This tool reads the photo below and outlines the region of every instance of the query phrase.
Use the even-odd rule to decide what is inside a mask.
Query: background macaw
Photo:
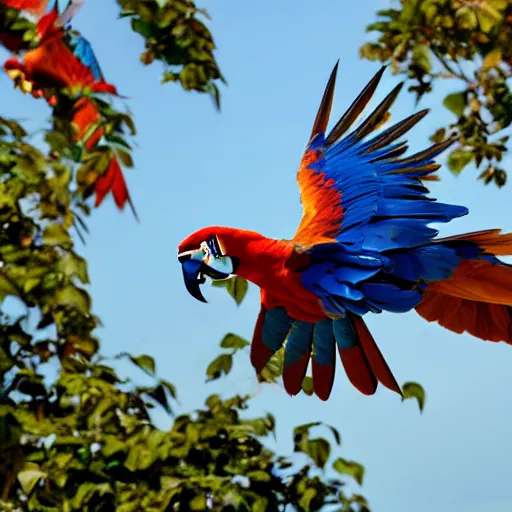
[[[27,11],[40,17],[37,26],[39,41],[36,47],[25,52],[21,61],[14,57],[6,61],[4,68],[9,76],[18,82],[23,91],[32,93],[36,97],[45,96],[50,104],[55,105],[56,98],[53,91],[65,88],[79,92],[73,106],[71,120],[76,126],[76,139],[84,142],[85,149],[90,151],[97,145],[104,133],[102,126],[90,130],[102,119],[94,102],[90,97],[79,94],[86,88],[95,93],[106,93],[117,95],[117,89],[105,80],[91,45],[85,38],[65,25],[80,6],[83,1],[69,0],[64,2],[46,1],[2,0],[7,6]],[[99,206],[108,193],[112,192],[115,203],[121,210],[127,202],[136,214],[120,165],[116,157],[112,155],[107,171],[97,179],[94,185],[95,197],[95,206]]]
[[[261,288],[261,307],[251,344],[251,361],[257,372],[261,371],[273,353],[285,344],[283,377],[285,389],[293,396],[299,392],[311,358],[314,393],[324,401],[329,397],[334,379],[336,346],[351,384],[367,396],[375,393],[378,382],[401,395],[400,388],[363,320],[365,313],[387,311],[399,314],[414,309],[425,318],[458,333],[466,331],[484,340],[512,342],[512,267],[498,260],[495,255],[512,255],[512,234],[502,235],[498,229],[436,239],[438,231],[428,226],[434,222],[448,222],[469,212],[465,207],[436,202],[423,183],[440,167],[433,160],[454,141],[448,140],[408,157],[401,157],[407,150],[406,141],[396,142],[429,112],[424,110],[376,134],[371,135],[384,121],[403,84],[395,87],[359,127],[347,133],[374,93],[385,68],[379,71],[329,133],[325,134],[332,103],[337,64],[328,82],[297,176],[303,208],[302,220],[292,240],[275,240],[251,231],[222,227],[208,227],[195,232],[179,244],[178,253],[187,289],[198,300],[205,301],[199,286],[206,278],[223,279],[237,273]]]

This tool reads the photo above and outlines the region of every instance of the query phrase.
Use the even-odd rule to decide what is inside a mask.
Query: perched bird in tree
[[[327,85],[297,176],[303,209],[302,220],[292,240],[275,240],[251,231],[215,226],[198,230],[179,244],[178,251],[186,287],[194,298],[206,302],[199,288],[207,276],[215,280],[239,275],[261,288],[261,307],[251,344],[251,361],[257,372],[261,371],[271,356],[284,345],[284,387],[291,396],[299,393],[311,358],[314,393],[324,401],[329,397],[334,380],[336,347],[349,380],[361,393],[373,395],[379,383],[400,394],[401,389],[362,318],[368,313],[402,313],[414,309],[423,317],[457,333],[466,331],[483,340],[512,342],[512,267],[500,261],[496,255],[512,255],[512,234],[502,235],[498,229],[441,238],[429,223],[446,222],[469,213],[465,207],[441,203],[430,197],[424,182],[432,178],[439,167],[433,160],[454,141],[447,140],[410,156],[404,156],[408,146],[400,138],[427,114],[428,110],[421,111],[382,131],[376,131],[388,117],[388,112],[403,84],[396,86],[356,129],[351,127],[374,93],[385,69],[378,72],[327,135],[326,130],[331,109],[337,68],[337,63]]]
[[[106,82],[91,45],[82,35],[66,25],[82,3],[74,0],[64,2],[50,1],[41,2],[14,0],[2,0],[9,6],[27,11],[37,16],[43,14],[36,25],[39,38],[37,46],[25,52],[21,61],[15,57],[8,59],[4,65],[4,69],[11,78],[16,81],[24,92],[28,92],[37,97],[44,96],[51,105],[55,106],[57,99],[55,92],[64,89],[73,90],[75,99],[70,109],[71,121],[76,127],[76,140],[83,141],[85,149],[89,151],[94,149],[104,134],[104,130],[100,123],[101,117],[95,102],[82,92],[87,89],[94,93],[118,94],[114,86]],[[127,202],[136,214],[121,168],[116,156],[112,155],[106,171],[93,183],[96,197],[95,206],[99,206],[108,193],[112,192],[115,203],[121,210]]]

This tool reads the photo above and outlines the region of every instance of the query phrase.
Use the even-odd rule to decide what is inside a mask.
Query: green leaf
[[[17,296],[21,295],[19,291],[12,281],[2,272],[0,270],[0,302],[9,295]]]
[[[423,410],[426,398],[426,394],[424,388],[420,384],[413,382],[407,382],[403,384],[402,389],[403,397],[402,401],[409,399],[413,399],[417,400],[420,411],[421,413]]]
[[[333,462],[333,468],[339,473],[343,475],[348,475],[352,477],[362,486],[365,471],[364,467],[356,462],[347,460],[340,457]]]
[[[0,449],[3,451],[15,445],[19,442],[22,433],[22,429],[20,424],[16,417],[12,413],[8,412],[10,413],[0,415]]]
[[[474,159],[475,155],[472,150],[467,150],[459,149],[452,152],[449,156],[447,161],[448,167],[454,175],[459,175],[462,170]]]
[[[70,278],[76,276],[84,284],[88,284],[89,280],[87,268],[87,264],[86,260],[71,251],[66,253],[59,259],[58,266],[58,270]]]
[[[134,164],[133,165],[133,160],[130,154],[126,151],[116,146],[115,150],[120,160],[123,164],[124,166],[129,168],[133,168]]]
[[[154,376],[156,371],[156,367],[154,359],[150,356],[145,354],[141,354],[143,355],[135,356],[129,355],[130,360],[137,366],[146,373],[151,376]]]
[[[258,471],[253,471],[249,472],[244,476],[246,476],[251,480],[261,482],[267,482],[271,480],[271,475],[265,471],[257,470]]]
[[[314,391],[313,388],[313,381],[311,377],[309,376],[305,376],[302,383],[302,389],[306,395],[311,396],[312,396]]]
[[[274,383],[281,376],[283,372],[284,356],[284,347],[281,347],[278,351],[274,353],[261,372],[258,376],[259,382],[263,382]]]
[[[242,349],[251,343],[241,337],[231,333],[227,333],[221,342],[219,347],[223,348]]]
[[[54,246],[56,245],[68,248],[72,246],[72,241],[70,236],[66,229],[60,224],[51,224],[44,229],[43,236],[43,244],[48,245]]]
[[[322,438],[318,438],[308,441],[307,444],[306,453],[308,454],[319,468],[323,468],[330,455],[331,448],[329,443],[326,439]]]
[[[190,500],[189,504],[188,509],[194,511],[198,511],[207,510],[207,506],[206,499],[204,495],[197,495],[191,500]]]
[[[445,97],[443,101],[443,105],[454,114],[458,117],[462,116],[464,110],[466,106],[466,100],[465,98],[466,94],[464,90],[463,92],[453,93]]]
[[[223,374],[226,375],[231,371],[233,362],[232,354],[223,354],[218,356],[215,360],[211,362],[206,371],[206,374],[208,378],[207,381],[219,379]]]
[[[299,503],[303,510],[310,510],[310,504],[317,494],[317,493],[316,489],[312,487],[308,487],[304,492],[301,497]]]
[[[19,482],[24,493],[29,495],[41,478],[46,477],[46,473],[38,469],[27,469],[19,472],[17,476]]]
[[[218,287],[225,287],[230,295],[235,301],[239,306],[244,298],[247,292],[248,288],[248,282],[244,279],[238,276],[235,276],[229,279],[217,281],[212,281],[212,285]]]
[[[79,289],[72,285],[70,285],[56,290],[54,300],[57,305],[75,308],[83,314],[88,314],[90,309],[90,299],[88,294],[84,291]]]
[[[151,466],[154,463],[158,456],[158,452],[156,450],[152,450],[141,441],[141,442],[135,445],[131,448],[127,457],[124,463],[124,465],[128,470],[132,471],[145,470]]]
[[[419,44],[414,46],[413,53],[412,63],[416,66],[420,68],[423,72],[428,73],[430,72],[432,68],[430,60],[430,48],[426,45]]]
[[[500,63],[502,59],[502,51],[499,47],[488,52],[483,60],[482,69],[487,70],[497,67]]]
[[[50,145],[51,150],[56,152],[61,153],[65,150],[68,149],[69,145],[67,137],[63,133],[56,131],[51,131],[45,134],[45,141]]]
[[[173,384],[166,380],[162,379],[161,378],[160,383],[168,391],[170,395],[173,399],[177,400],[177,393],[176,388]]]

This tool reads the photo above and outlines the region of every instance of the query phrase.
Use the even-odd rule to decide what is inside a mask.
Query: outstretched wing
[[[427,225],[432,222],[447,222],[468,212],[466,208],[437,202],[427,196],[428,192],[422,181],[435,178],[432,174],[440,167],[433,160],[454,141],[445,141],[406,158],[400,158],[407,150],[406,141],[396,141],[427,114],[429,110],[423,110],[370,137],[388,118],[390,109],[403,85],[396,86],[358,128],[344,136],[373,96],[385,68],[381,69],[366,86],[327,136],[325,134],[331,108],[338,64],[336,64],[326,87],[310,138],[297,175],[303,209],[302,219],[293,241],[308,248],[319,243],[338,242],[351,251],[370,250],[380,252],[387,249],[411,247],[427,242],[438,233]]]

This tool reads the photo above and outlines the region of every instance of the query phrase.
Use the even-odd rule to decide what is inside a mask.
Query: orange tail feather
[[[416,311],[424,318],[429,321],[436,321],[444,327],[458,333],[466,331],[475,336],[484,340],[497,342],[502,341],[512,344],[512,267],[479,260],[463,261],[453,276],[447,280],[431,283],[425,292],[422,302],[416,307]],[[489,238],[485,241],[486,246],[501,250],[502,254],[511,250],[506,247],[512,247],[512,239],[506,240],[507,234],[499,244],[495,239]]]

